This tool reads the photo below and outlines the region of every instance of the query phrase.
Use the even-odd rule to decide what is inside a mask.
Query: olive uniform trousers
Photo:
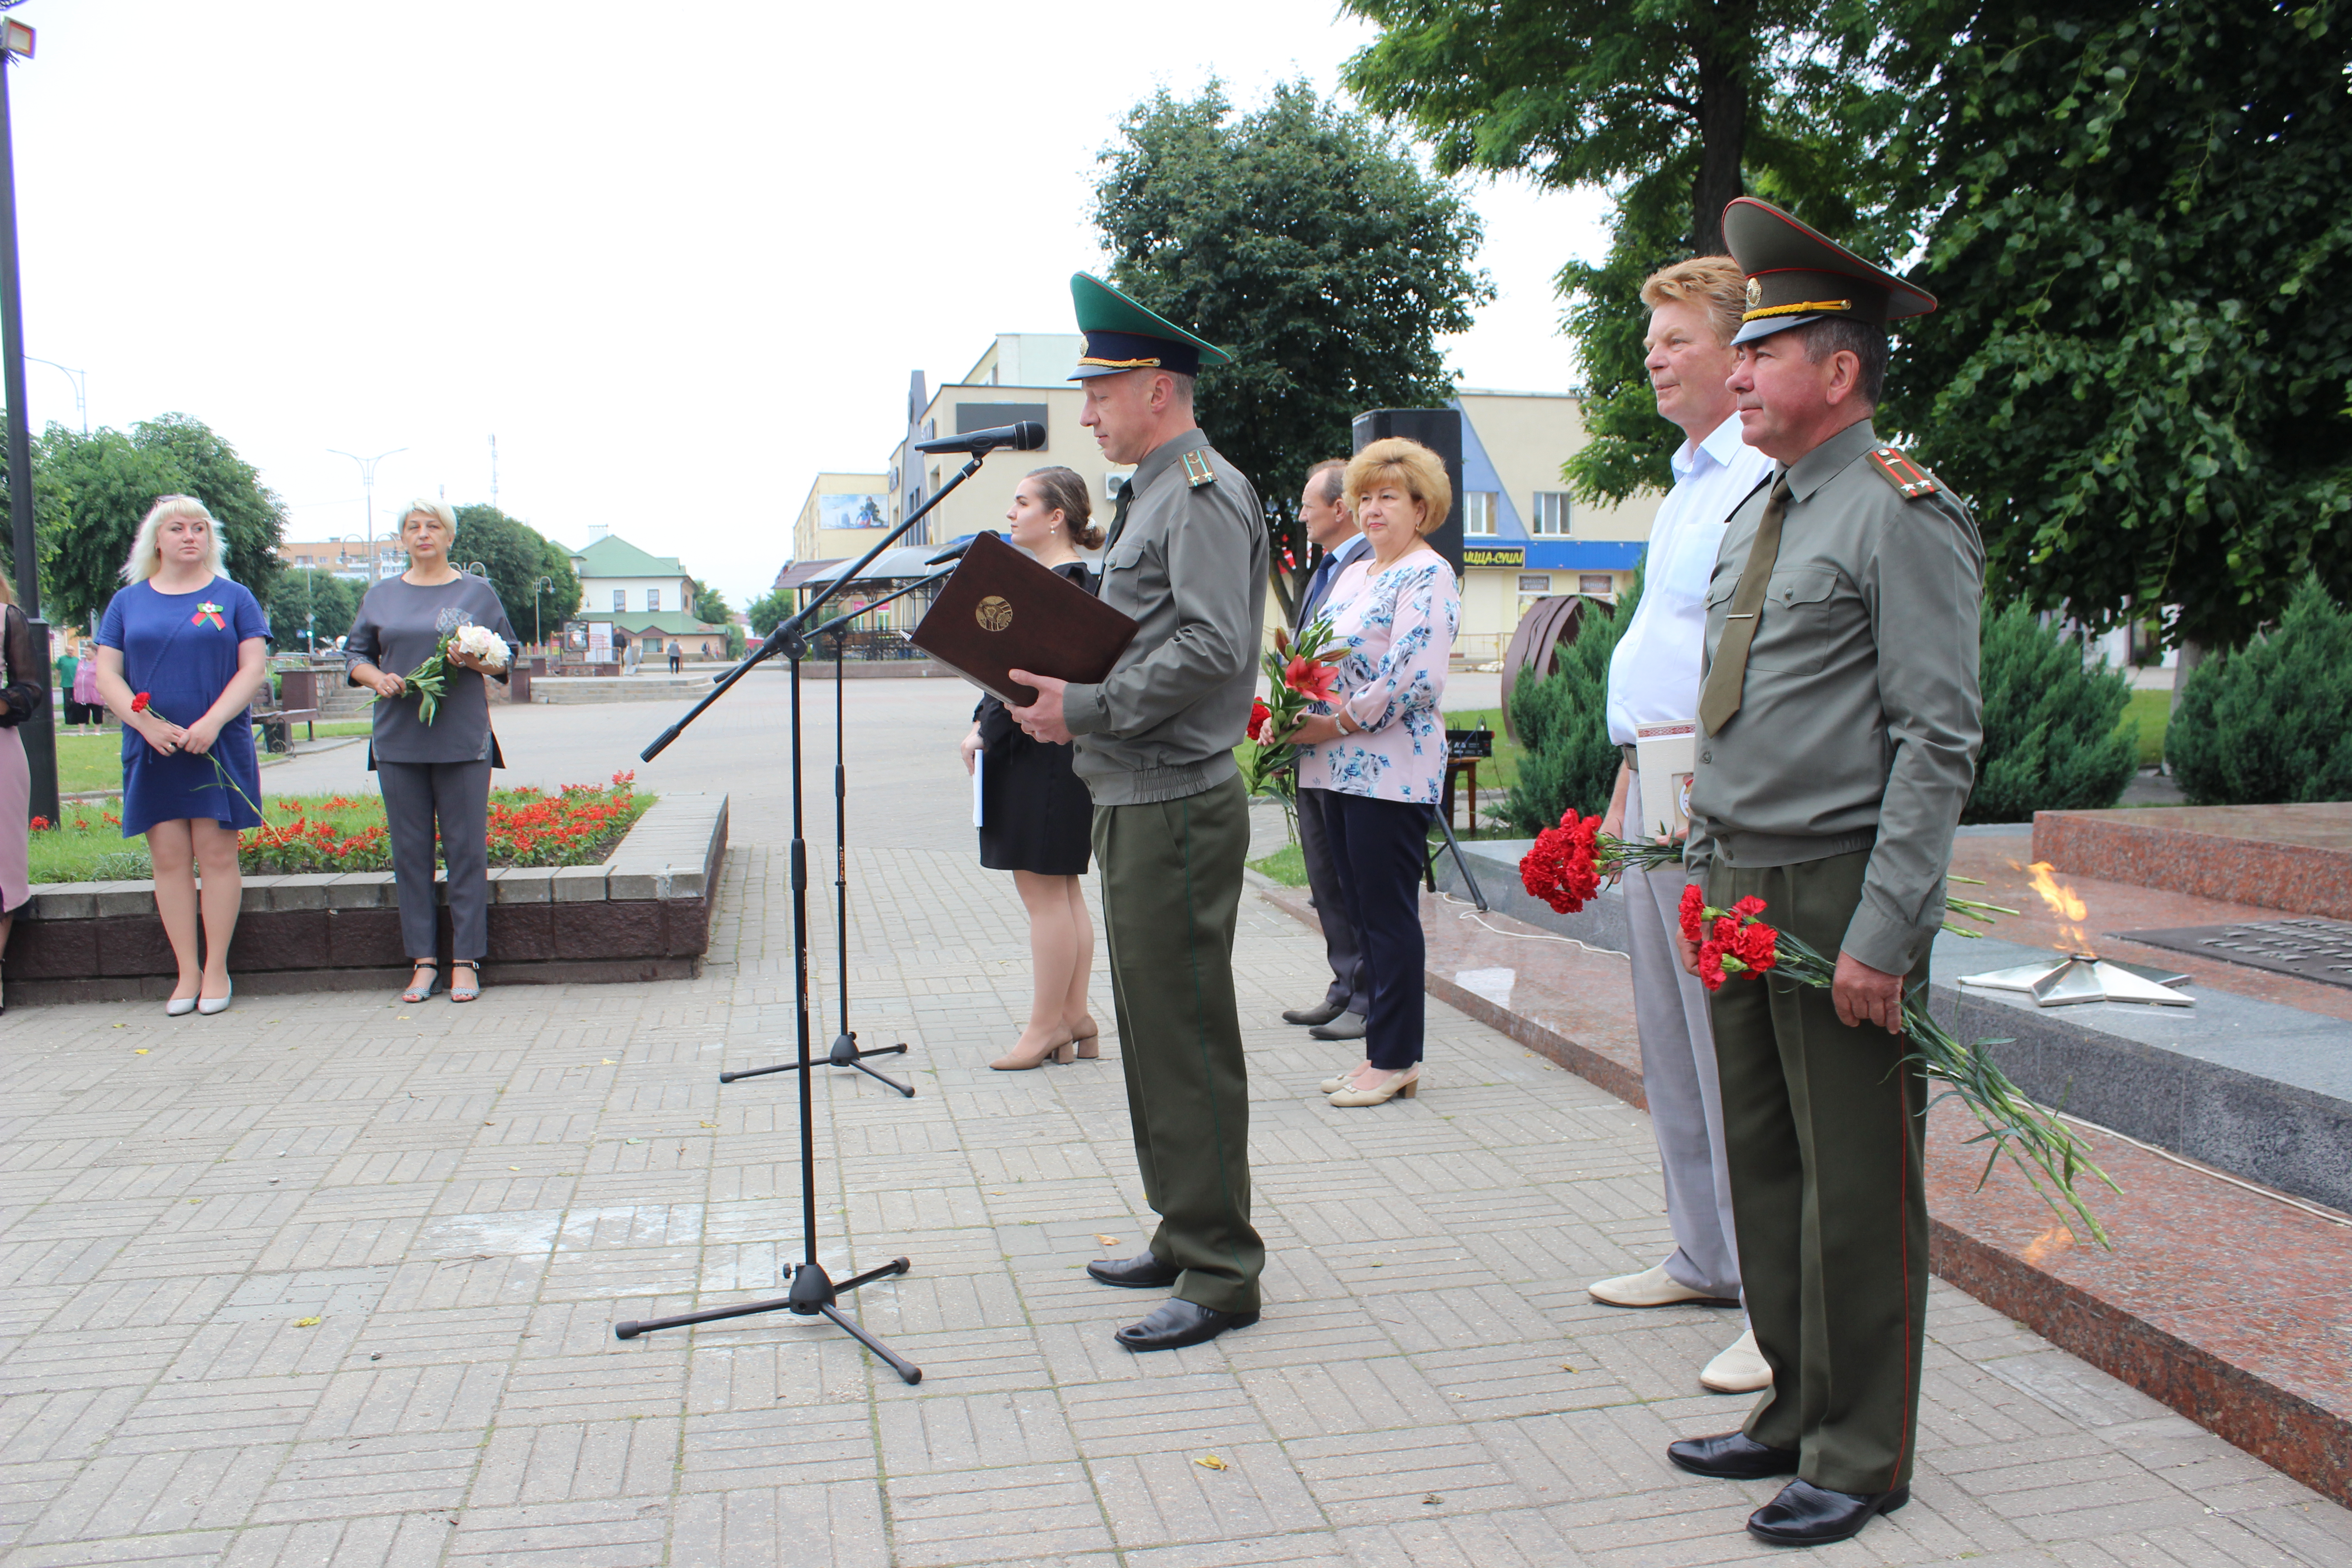
[[[1875,1495],[1910,1480],[1928,1278],[1927,1214],[1921,1184],[1925,1078],[1903,1060],[1910,1047],[1874,1025],[1842,1026],[1829,992],[1773,974],[1729,977],[1711,1000],[1740,1269],[1750,1322],[1775,1379],[1744,1426],[1752,1440],[1799,1454],[1799,1477],[1833,1491]],[[1834,959],[1859,900],[1870,853],[1863,850],[1796,865],[1741,869],[1715,863],[1706,873],[1706,901],[1721,909],[1752,894],[1767,902],[1760,919]],[[1906,988],[1926,984],[1928,963],[1923,955]]]
[[[1226,1312],[1257,1312],[1265,1248],[1250,1220],[1246,1072],[1231,963],[1249,833],[1246,789],[1236,775],[1199,794],[1171,801],[1096,807],[1093,827],[1113,995],[1137,1155],[1147,1201],[1161,1221],[1149,1246],[1154,1257],[1182,1270],[1171,1294],[1200,1306]]]

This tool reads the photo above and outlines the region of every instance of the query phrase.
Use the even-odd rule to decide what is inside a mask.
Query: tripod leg
[[[834,1287],[836,1295],[857,1289],[864,1285],[884,1278],[904,1275],[911,1269],[911,1264],[908,1258],[901,1257],[893,1259],[889,1264],[859,1274],[839,1283]]]
[[[882,1083],[899,1093],[903,1098],[914,1098],[916,1091],[911,1085],[902,1083],[875,1069],[866,1066],[862,1061],[854,1061],[849,1064],[860,1071]]]
[[[909,1385],[921,1382],[922,1371],[901,1358],[833,1306],[826,1305],[819,1308],[823,1314],[889,1365]]]
[[[643,1321],[626,1321],[615,1324],[615,1337],[625,1342],[652,1331],[738,1317],[787,1310],[792,1306],[789,1298],[761,1301]]]
[[[1439,821],[1456,866],[1472,895],[1475,906],[1478,912],[1487,912],[1488,905],[1453,831],[1450,821],[1441,815]],[[1433,864],[1435,858],[1433,855],[1431,886],[1434,891]]]

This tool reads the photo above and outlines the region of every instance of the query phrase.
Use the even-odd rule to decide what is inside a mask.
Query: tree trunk
[[[1716,35],[1696,41],[1694,50],[1698,87],[1699,168],[1694,182],[1692,241],[1697,255],[1723,254],[1722,212],[1728,203],[1744,193],[1742,163],[1750,86],[1745,64],[1752,49],[1753,13],[1749,5],[1718,6]]]

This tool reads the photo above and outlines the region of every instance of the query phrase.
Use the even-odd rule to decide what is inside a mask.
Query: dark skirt
[[[1078,876],[1088,870],[1093,808],[1090,793],[1072,770],[1073,746],[1042,744],[1023,732],[993,698],[984,699],[979,714],[983,748],[980,856],[983,868],[1054,876]]]

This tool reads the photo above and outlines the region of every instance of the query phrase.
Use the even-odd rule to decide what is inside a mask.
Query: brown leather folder
[[[992,533],[982,533],[973,542],[908,640],[1009,706],[1026,706],[1035,700],[1036,690],[1009,679],[1013,668],[1084,685],[1105,680],[1139,628],[1135,621]]]

